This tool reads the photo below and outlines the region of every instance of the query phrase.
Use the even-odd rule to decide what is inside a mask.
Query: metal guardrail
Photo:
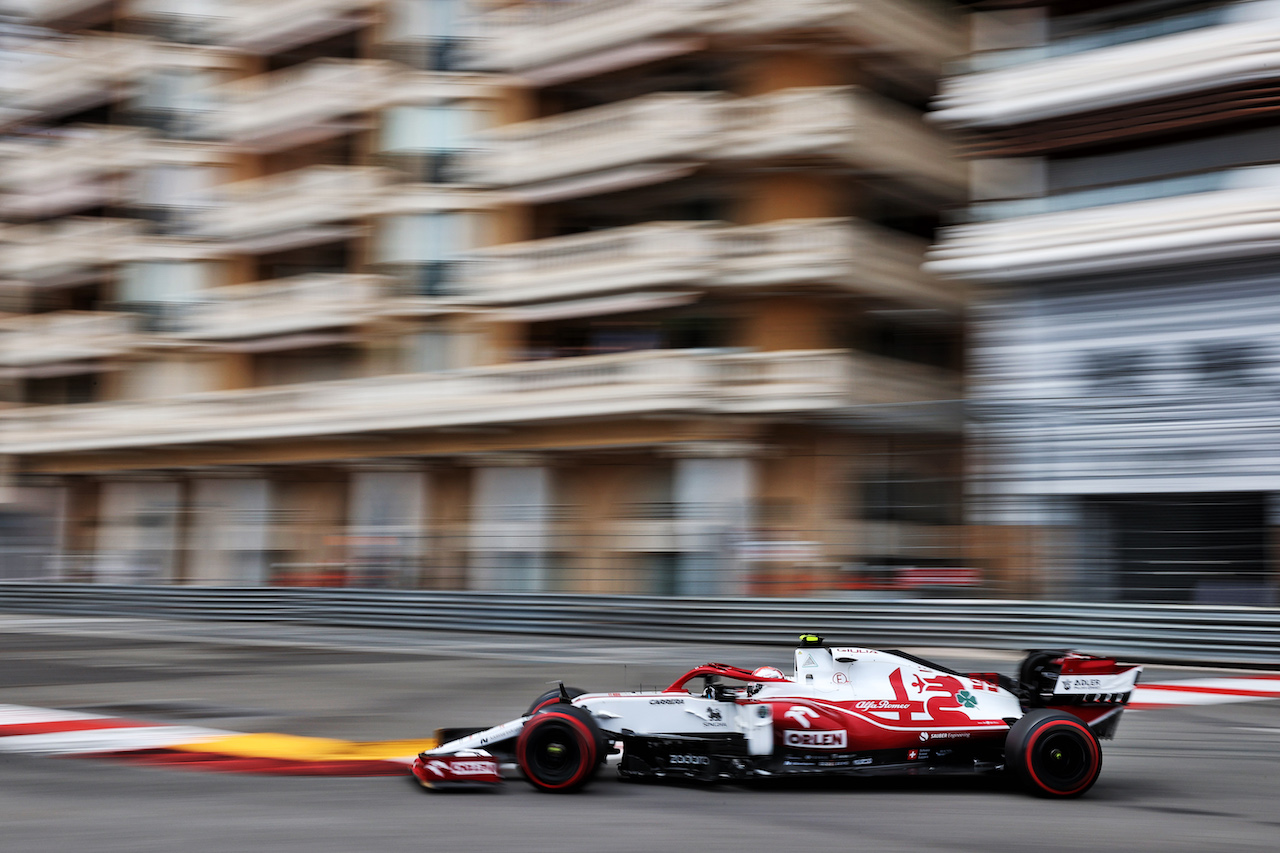
[[[1036,601],[946,600],[859,601],[822,599],[686,598],[538,593],[456,592],[398,590],[177,587],[58,583],[0,582],[0,612],[235,621],[277,621],[353,627],[540,634],[602,638],[769,644],[789,644],[800,631],[815,631],[834,639],[870,646],[927,646],[1001,649],[1070,648],[1149,661],[1199,661],[1280,665],[1280,609],[1218,606],[1065,603]]]

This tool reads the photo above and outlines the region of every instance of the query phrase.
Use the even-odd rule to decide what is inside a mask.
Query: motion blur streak
[[[435,739],[382,742],[356,742],[265,733],[249,734],[187,726],[163,725],[92,714],[0,704],[0,752],[94,758],[222,772],[250,772],[292,775],[367,776],[405,774],[413,756],[436,745]]]

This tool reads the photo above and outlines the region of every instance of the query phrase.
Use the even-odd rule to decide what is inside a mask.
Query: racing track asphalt
[[[1045,802],[974,777],[863,780],[766,788],[637,785],[620,782],[608,771],[589,791],[573,796],[539,795],[518,779],[496,794],[424,794],[404,778],[328,778],[233,775],[120,765],[99,761],[0,754],[0,850],[4,853],[153,853],[424,851],[603,851],[856,850],[886,853],[901,851],[1273,851],[1279,847],[1280,703],[1266,701],[1126,714],[1116,740],[1104,743],[1105,763],[1099,784],[1081,801]],[[436,726],[494,723],[516,715],[554,677],[591,689],[649,687],[702,660],[784,665],[788,649],[593,644],[570,640],[433,635],[117,620],[0,617],[0,702],[86,710],[250,731],[271,731],[365,740],[418,737]],[[943,661],[964,668],[1012,670],[1010,656],[969,654]],[[1211,674],[1152,670],[1149,679]]]

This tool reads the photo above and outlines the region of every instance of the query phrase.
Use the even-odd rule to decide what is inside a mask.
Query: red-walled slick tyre
[[[588,711],[561,703],[551,705],[533,716],[523,727],[516,744],[516,760],[527,781],[542,792],[567,793],[579,790],[593,778],[604,754],[604,738]]]
[[[1006,740],[1005,758],[1007,767],[1022,784],[1038,796],[1064,798],[1077,797],[1089,790],[1097,780],[1102,764],[1101,750],[1097,739],[1087,725],[1078,718],[1068,714],[1045,710],[1034,710],[1022,717],[1011,727]]]

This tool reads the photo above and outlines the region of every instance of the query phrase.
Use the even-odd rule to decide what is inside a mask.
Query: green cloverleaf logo
[[[963,690],[954,695],[956,700],[962,707],[971,708],[975,707],[978,703],[978,698],[968,691]]]

